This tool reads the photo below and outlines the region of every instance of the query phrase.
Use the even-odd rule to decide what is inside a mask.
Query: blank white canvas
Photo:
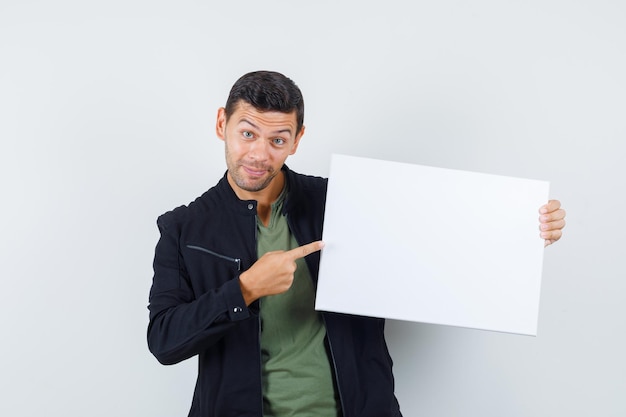
[[[326,245],[322,253],[316,303],[318,310],[531,335],[536,335],[544,248],[539,236],[538,208],[548,200],[548,182],[333,154],[330,169],[323,237]]]

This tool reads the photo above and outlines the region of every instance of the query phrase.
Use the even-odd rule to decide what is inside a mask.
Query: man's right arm
[[[321,250],[324,246],[323,241],[315,241],[287,251],[277,251],[267,252],[252,265],[250,269],[241,274],[239,282],[240,286],[246,305],[249,305],[256,300],[265,296],[278,294],[286,292],[292,285],[296,268],[296,260],[304,257],[314,252]]]
[[[238,278],[226,281],[223,285],[196,296],[191,286],[184,263],[179,255],[179,233],[175,230],[170,230],[166,224],[159,222],[161,236],[155,250],[153,283],[150,292],[149,303],[150,319],[147,336],[149,349],[162,364],[174,364],[200,353],[218,341],[228,331],[240,321],[249,318],[251,314],[246,305],[242,295]]]

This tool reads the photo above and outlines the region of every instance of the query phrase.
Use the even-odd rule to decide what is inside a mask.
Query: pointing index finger
[[[292,256],[294,260],[301,258],[303,258],[308,255],[317,251],[321,250],[324,246],[324,242],[320,240],[319,241],[315,241],[290,250],[286,252],[288,254]]]

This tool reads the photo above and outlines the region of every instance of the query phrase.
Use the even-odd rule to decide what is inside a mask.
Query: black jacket
[[[155,251],[154,276],[149,301],[150,320],[148,330],[148,346],[162,364],[174,364],[196,355],[199,355],[199,373],[189,416],[216,417],[262,417],[262,404],[259,301],[246,308],[239,285],[239,274],[249,268],[256,260],[256,201],[240,201],[224,176],[219,183],[189,205],[180,207],[159,217],[157,222],[161,235]],[[384,337],[384,320],[333,313],[323,313],[328,343],[344,417],[396,417],[401,415],[395,395],[391,361]],[[288,186],[290,191],[283,207],[290,229],[300,245],[321,239],[327,183],[325,179],[298,174],[284,167]],[[318,251],[305,258],[313,279],[317,283],[320,255]]]

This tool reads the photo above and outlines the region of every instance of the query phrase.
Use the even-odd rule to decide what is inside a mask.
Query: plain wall
[[[305,93],[307,130],[297,154],[287,162],[296,171],[327,176],[331,152],[550,181],[552,198],[560,198],[569,214],[564,238],[545,253],[538,337],[531,337],[389,320],[388,343],[395,362],[397,393],[405,416],[626,416],[626,321],[624,247],[626,200],[626,99],[626,3],[617,1],[404,1],[228,2],[119,0],[105,2],[0,0],[0,222],[1,335],[0,416],[184,416],[189,409],[196,370],[195,359],[173,366],[162,366],[149,354],[146,343],[147,299],[152,277],[151,265],[157,236],[156,216],[191,200],[218,181],[224,172],[223,145],[214,135],[215,116],[233,82],[243,73],[258,69],[278,70],[293,78]]]

